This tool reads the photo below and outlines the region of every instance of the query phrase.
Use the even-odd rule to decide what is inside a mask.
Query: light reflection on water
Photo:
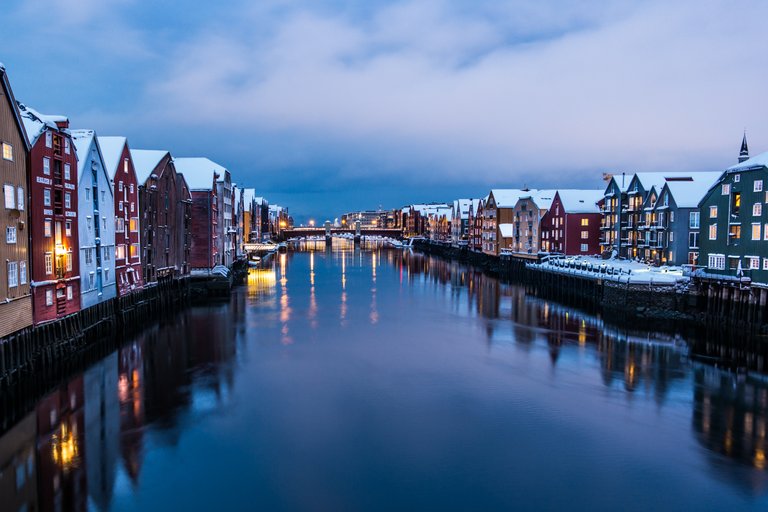
[[[38,401],[36,408],[0,439],[0,500],[4,510],[49,509],[60,503],[64,509],[301,509],[305,510],[480,509],[763,510],[768,504],[765,439],[768,428],[768,381],[758,375],[730,373],[692,361],[687,337],[621,328],[576,308],[528,295],[524,290],[459,264],[412,253],[336,242],[335,248],[278,255],[267,269],[254,269],[228,303],[192,308],[128,341],[120,349]]]

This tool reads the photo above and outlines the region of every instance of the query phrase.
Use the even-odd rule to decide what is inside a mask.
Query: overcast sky
[[[668,170],[719,170],[736,162],[742,132],[746,127],[752,155],[768,149],[768,29],[768,1],[570,0],[472,1],[233,0],[224,7],[207,1],[78,0],[74,2],[4,0],[0,24],[0,60],[6,64],[17,98],[42,112],[69,115],[75,128],[92,128],[105,135],[126,135],[134,148],[167,149],[177,156],[207,156],[231,169],[235,180],[288,207],[299,220],[333,218],[346,210],[479,196],[492,187],[601,187],[601,172]]]

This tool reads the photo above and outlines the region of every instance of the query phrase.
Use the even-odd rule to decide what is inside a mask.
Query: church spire
[[[745,130],[744,134],[739,155],[738,162],[741,163],[749,159],[749,154],[746,136],[746,132]]]

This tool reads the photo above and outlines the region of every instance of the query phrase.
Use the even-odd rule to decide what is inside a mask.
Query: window
[[[760,240],[761,238],[761,224],[759,223],[753,223],[752,226],[752,240]]]
[[[729,236],[732,240],[737,242],[740,240],[741,232],[741,225],[730,225],[729,230]]]
[[[134,202],[131,202],[130,205],[130,212],[133,213],[134,213]]]
[[[752,215],[755,216],[761,216],[762,214],[762,203],[755,203],[753,206]]]
[[[66,221],[65,224],[65,232],[66,236],[72,236],[72,222],[70,221]]]
[[[709,227],[709,240],[716,240],[717,236],[717,224],[711,224]]]
[[[109,269],[104,269],[104,280],[108,282],[109,280]]]
[[[116,231],[119,232],[123,232],[124,230],[125,223],[123,218],[116,218]]]
[[[65,163],[64,168],[64,178],[65,180],[69,180],[71,177],[71,167],[69,163]]]
[[[86,226],[88,231],[90,232],[92,229],[92,218],[89,216],[87,216],[86,219]]]
[[[52,255],[50,252],[46,253],[45,254],[45,270],[46,274],[52,274],[53,272],[53,260]]]
[[[26,261],[20,261],[19,264],[19,282],[23,285],[27,283],[27,270]]]
[[[689,227],[692,229],[698,229],[700,226],[700,212],[696,211],[697,212],[690,212],[689,219]]]
[[[768,270],[768,258],[763,258],[763,270]]]
[[[47,148],[52,148],[52,134],[50,131],[46,131],[45,138],[45,144]]]
[[[131,183],[129,186],[129,191],[132,195],[134,191],[134,185]]]
[[[123,210],[123,203],[124,202],[120,201],[118,207],[118,209],[121,213]]]
[[[689,232],[689,248],[698,248],[699,246],[699,233],[695,232],[691,232],[690,234]]]
[[[52,235],[52,222],[49,218],[44,221],[44,233],[45,237],[51,237]]]
[[[735,174],[733,178],[734,183],[739,183],[740,181],[740,174]]]
[[[18,286],[18,266],[17,262],[9,261],[7,264],[7,274],[8,286],[9,288]]]
[[[91,189],[89,188],[85,188],[85,198],[88,202],[90,199],[90,195]]]
[[[729,195],[730,193],[730,184],[723,184],[721,190],[722,195]]]
[[[13,161],[13,149],[12,145],[4,142],[2,144],[2,155],[4,160]]]
[[[50,175],[51,171],[50,170],[50,158],[44,156],[43,161],[43,173],[46,175]]]
[[[123,191],[123,183],[124,182],[120,181],[118,183],[118,191],[121,192]]]
[[[65,143],[65,152],[66,154],[70,154],[70,140],[67,138],[66,137],[64,141]]]
[[[125,259],[125,255],[126,249],[125,245],[121,244],[116,247],[116,259]]]
[[[137,232],[138,230],[138,219],[139,218],[135,217],[130,219],[129,224],[129,230],[132,232]]]
[[[71,195],[68,191],[66,194],[65,192],[64,203],[66,209],[70,209],[71,207]]]
[[[66,287],[66,290],[67,300],[72,300],[73,298],[73,289],[71,285],[70,285]]]
[[[750,256],[749,258],[748,256],[749,264],[749,269],[759,269],[760,262],[760,258],[755,256]]]
[[[5,184],[4,187],[4,193],[5,209],[15,209],[16,205],[15,204],[15,188],[13,185]]]
[[[88,289],[92,289],[91,290],[95,288],[95,277],[94,272],[90,272],[88,276]]]
[[[580,251],[582,252],[586,252],[590,249],[589,248],[588,244],[580,244]]]
[[[68,271],[72,271],[72,249],[69,249],[66,255],[66,270]]]
[[[108,247],[104,247],[102,253],[103,251],[103,258],[105,261],[109,261],[110,259],[110,252]]]
[[[53,290],[49,289],[45,291],[45,302],[46,306],[52,306],[53,304]],[[52,411],[53,415],[54,411]]]
[[[93,259],[92,254],[92,250],[93,249],[89,248],[85,250],[85,264],[88,265],[92,264]]]
[[[710,206],[709,209],[709,214],[710,218],[716,218],[718,213],[718,207],[716,206]]]
[[[23,211],[25,207],[25,192],[23,188],[18,186],[17,191],[17,207],[18,209]]]
[[[669,242],[673,242],[674,240],[674,232],[670,232],[669,235]]]
[[[138,243],[134,243],[130,245],[130,258],[134,258],[138,257],[139,251],[139,245]]]
[[[103,189],[101,192],[101,200],[103,203],[106,199],[105,198],[105,192]]]
[[[725,256],[722,254],[709,254],[708,267],[715,270],[725,270]]]
[[[7,226],[6,229],[6,242],[9,244],[15,244],[17,240],[16,231],[16,227],[12,226]]]
[[[581,239],[588,239],[589,237],[589,232],[587,231],[581,231]]]
[[[128,173],[128,158],[124,159],[124,173]]]
[[[44,189],[44,206],[51,206],[51,189]]]
[[[107,229],[107,226],[106,217],[102,217],[102,229],[105,230]]]
[[[763,181],[761,180],[755,180],[753,186],[753,191],[756,192],[762,192],[763,190]]]

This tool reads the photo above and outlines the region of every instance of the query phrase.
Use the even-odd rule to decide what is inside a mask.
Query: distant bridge
[[[282,231],[282,239],[296,238],[321,237],[326,235],[326,227],[297,227],[299,228],[286,229]],[[403,234],[402,229],[380,228],[360,228],[359,233],[362,237],[369,236],[378,236],[394,238],[402,238]],[[341,234],[350,234],[355,235],[356,231],[354,227],[349,228],[331,227],[330,231],[332,235]]]

